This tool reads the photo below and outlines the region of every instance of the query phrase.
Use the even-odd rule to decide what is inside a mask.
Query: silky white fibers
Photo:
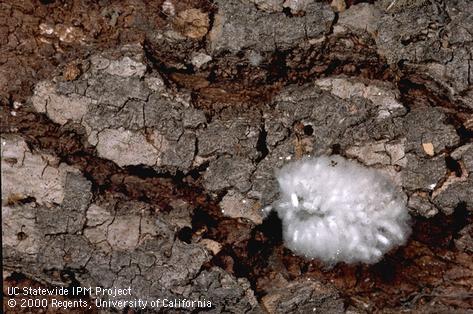
[[[283,167],[277,175],[280,191],[280,198],[273,206],[282,220],[285,245],[297,254],[319,259],[329,264],[340,262],[353,263],[357,262],[374,263],[380,260],[384,254],[394,247],[404,244],[410,234],[409,217],[405,202],[400,193],[389,179],[375,169],[368,168],[357,163],[337,156],[306,159],[291,163]]]

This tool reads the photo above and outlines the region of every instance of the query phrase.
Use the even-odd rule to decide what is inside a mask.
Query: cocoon
[[[291,163],[283,167],[277,174],[281,197],[273,205],[282,221],[285,245],[297,254],[310,258],[317,258],[329,264],[340,262],[353,263],[357,262],[374,263],[380,260],[384,254],[394,247],[404,244],[410,233],[409,215],[403,198],[391,181],[379,172],[338,156],[307,159]]]

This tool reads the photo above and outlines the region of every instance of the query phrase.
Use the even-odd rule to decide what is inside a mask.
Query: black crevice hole
[[[192,233],[193,233],[191,228],[186,226],[180,229],[177,234],[178,239],[186,243],[190,244],[192,239]]]
[[[462,173],[461,167],[459,163],[456,160],[449,156],[448,155],[445,159],[446,165],[447,168],[451,171],[455,173],[456,177],[461,177]]]
[[[339,144],[334,144],[331,146],[332,154],[333,155],[340,155],[341,151],[341,145]]]
[[[282,12],[288,17],[292,17],[294,16],[291,11],[289,7],[284,7]]]
[[[21,241],[25,240],[28,236],[25,232],[21,231],[22,232],[17,233],[17,238],[20,242]]]
[[[305,135],[309,136],[313,135],[314,131],[313,127],[310,125],[305,125],[303,130]]]

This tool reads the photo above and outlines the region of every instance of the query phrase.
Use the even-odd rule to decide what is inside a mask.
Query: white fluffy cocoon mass
[[[283,167],[277,175],[280,191],[280,199],[273,204],[283,222],[283,235],[286,246],[297,254],[310,258],[316,258],[332,265],[338,262],[354,263],[358,262],[369,263],[378,262],[384,254],[394,247],[404,244],[410,233],[410,217],[400,192],[389,179],[375,169],[368,168],[357,163],[337,156],[308,159],[294,162]]]

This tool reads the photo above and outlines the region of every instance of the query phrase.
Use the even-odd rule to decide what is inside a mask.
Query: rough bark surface
[[[297,1],[285,0],[145,1],[129,0],[120,2],[46,1],[5,1],[0,4],[0,76],[2,175],[2,225],[4,286],[132,287],[132,298],[211,300],[212,307],[199,310],[212,313],[352,313],[391,312],[466,313],[473,307],[473,16],[469,0]],[[275,201],[278,194],[274,171],[295,158],[339,154],[386,173],[404,193],[413,219],[413,234],[406,245],[389,253],[382,261],[372,266],[339,264],[327,270],[320,262],[293,255],[282,243],[280,220],[273,214],[265,218],[261,209]],[[146,309],[150,312],[179,313],[195,309]],[[99,313],[133,311],[125,308],[93,308]]]

